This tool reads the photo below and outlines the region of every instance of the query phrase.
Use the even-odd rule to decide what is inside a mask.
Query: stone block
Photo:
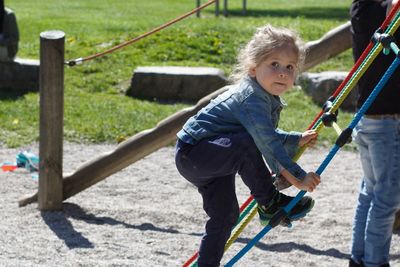
[[[331,71],[316,73],[304,73],[299,76],[297,83],[301,86],[305,93],[311,96],[314,102],[322,106],[335,91],[345,78],[348,74],[347,72]],[[340,108],[349,111],[354,111],[356,107],[357,90],[353,89],[346,98],[343,102]]]
[[[39,91],[39,65],[40,65],[38,60],[22,59],[17,58],[16,60],[12,61],[4,62],[0,62],[0,89],[3,89],[17,91]]]
[[[139,67],[135,69],[131,81],[131,85],[127,92],[127,95],[139,98],[155,100],[168,100],[191,101],[196,101],[205,96],[226,85],[227,81],[222,71],[216,68],[202,67],[179,67],[163,66],[161,67]]]

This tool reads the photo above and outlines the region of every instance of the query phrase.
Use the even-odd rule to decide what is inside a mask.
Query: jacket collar
[[[279,106],[282,108],[287,105],[285,101],[279,96],[273,95],[268,92],[257,82],[256,78],[255,78],[248,76],[244,78],[244,79],[250,83],[255,90],[256,93],[269,98],[270,99],[271,99],[273,105]]]

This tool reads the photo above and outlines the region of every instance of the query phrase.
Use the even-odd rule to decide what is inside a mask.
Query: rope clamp
[[[71,67],[76,66],[74,65],[79,65],[83,63],[83,58],[77,58],[77,59],[69,61],[66,61],[65,64]]]
[[[378,41],[379,43],[379,36],[383,34],[385,32],[380,28],[378,28],[372,36],[371,38],[371,42],[375,45]]]
[[[346,129],[342,131],[342,132],[339,136],[335,143],[338,147],[342,147],[346,144],[351,142],[352,140],[352,133],[353,129],[351,128],[346,128]]]
[[[333,102],[335,98],[336,97],[331,96],[324,104],[322,108],[322,109],[324,112],[324,113],[321,118],[321,119],[323,123],[326,127],[332,127],[332,124],[337,121],[338,111],[337,109],[334,113],[331,113],[331,110],[333,106]]]
[[[334,114],[329,112],[325,112],[322,116],[321,118],[324,125],[324,126],[328,127],[332,127],[333,123],[336,122],[337,122],[337,112]]]
[[[380,42],[385,49],[390,49],[390,44],[393,42],[395,42],[395,38],[392,36],[388,34],[381,34],[375,33],[374,36],[374,38],[377,38],[377,41]]]

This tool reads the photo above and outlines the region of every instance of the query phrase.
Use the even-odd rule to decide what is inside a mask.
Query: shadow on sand
[[[141,231],[153,231],[169,233],[180,233],[176,230],[172,229],[166,229],[157,227],[150,223],[145,223],[138,225],[129,224],[109,217],[98,216],[88,213],[79,206],[72,203],[63,203],[63,210],[54,212],[42,212],[41,215],[44,221],[59,239],[63,240],[70,249],[79,248],[94,248],[94,245],[85,237],[79,232],[75,230],[70,220],[71,219],[80,220],[86,222],[87,224],[102,225],[121,225],[127,228],[140,230]]]

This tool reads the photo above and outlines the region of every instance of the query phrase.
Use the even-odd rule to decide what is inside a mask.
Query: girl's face
[[[257,82],[262,86],[264,90],[273,95],[279,96],[290,89],[293,86],[297,72],[298,55],[291,46],[287,46],[276,49],[264,60],[258,65],[249,69],[249,74],[251,77],[256,78]]]

